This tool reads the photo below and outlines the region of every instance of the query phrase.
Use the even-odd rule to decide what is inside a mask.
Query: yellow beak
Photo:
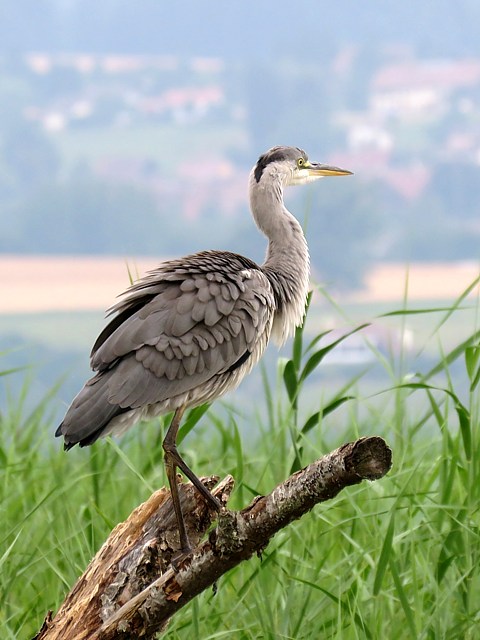
[[[317,163],[309,163],[305,165],[305,168],[311,176],[317,177],[324,176],[353,175],[353,172],[338,167]]]

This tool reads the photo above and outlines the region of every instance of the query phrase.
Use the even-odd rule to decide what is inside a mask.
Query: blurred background
[[[477,277],[480,248],[480,5],[477,0],[369,1],[340,0],[334,3],[311,1],[214,2],[143,0],[3,0],[0,7],[0,342],[4,370],[26,366],[28,370],[3,378],[2,401],[27,389],[29,398],[40,398],[60,382],[59,397],[68,403],[88,372],[88,349],[103,324],[103,311],[134,276],[164,258],[208,248],[229,249],[261,261],[266,245],[249,217],[246,193],[248,172],[260,153],[277,143],[303,147],[313,159],[353,170],[355,178],[333,180],[287,193],[287,203],[305,226],[312,256],[313,280],[329,295],[315,297],[319,329],[339,325],[332,310],[331,296],[354,316],[364,318],[402,303],[431,305],[453,300]],[[378,349],[412,348],[416,335],[379,325],[368,334]],[[356,343],[338,364],[348,366],[369,358]]]

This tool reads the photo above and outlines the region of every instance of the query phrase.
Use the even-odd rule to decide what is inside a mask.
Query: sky
[[[341,42],[376,43],[402,40],[437,55],[457,53],[478,53],[480,49],[478,34],[480,6],[476,0],[427,0],[419,1],[370,0],[360,3],[355,0],[340,0],[334,3],[318,0],[298,0],[294,3],[271,0],[252,2],[242,0],[201,2],[194,0],[181,0],[174,3],[161,0],[104,0],[100,3],[95,0],[3,0],[0,9],[0,49],[6,52],[30,49],[147,52],[225,56],[229,58],[245,58],[257,56],[280,56],[293,52],[308,59],[315,58],[319,64],[329,48]]]

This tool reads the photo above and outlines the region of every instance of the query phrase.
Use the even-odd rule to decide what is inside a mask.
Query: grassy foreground
[[[255,425],[245,426],[245,417],[232,409],[194,410],[182,433],[181,450],[198,475],[233,473],[237,486],[230,507],[239,508],[255,495],[267,492],[292,472],[336,446],[361,435],[383,435],[393,449],[394,467],[386,479],[348,489],[279,534],[262,555],[235,569],[220,580],[217,595],[207,591],[174,618],[165,637],[176,639],[357,639],[478,639],[480,624],[480,448],[478,385],[480,378],[479,334],[474,333],[445,352],[440,347],[436,362],[417,376],[405,376],[401,367],[402,353],[389,357],[371,348],[392,382],[377,389],[374,397],[358,397],[361,379],[356,373],[328,397],[320,397],[317,367],[336,342],[330,338],[308,337],[299,331],[294,342],[290,359],[279,360],[277,383],[265,382],[261,404],[253,412]],[[63,453],[53,435],[50,397],[26,416],[20,400],[1,412],[0,455],[0,626],[2,639],[32,638],[49,608],[55,610],[116,523],[126,518],[133,508],[164,482],[161,445],[163,419],[130,431],[119,443],[108,439],[91,448]],[[459,311],[456,303],[431,322],[438,327]],[[409,314],[402,310],[399,323]]]

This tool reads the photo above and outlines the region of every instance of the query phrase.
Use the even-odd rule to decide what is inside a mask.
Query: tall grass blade
[[[353,614],[353,618],[357,627],[364,633],[366,638],[372,639],[374,637],[369,629],[358,613],[352,611],[350,605],[342,600],[342,599],[336,596],[330,591],[313,582],[299,578],[295,576],[290,576],[290,578],[322,593],[340,607],[349,617]]]
[[[464,405],[459,402],[457,402],[455,406],[455,410],[458,416],[461,434],[464,448],[465,454],[467,461],[471,461],[472,457],[472,447],[471,424],[471,417],[469,412]]]
[[[454,348],[440,360],[438,364],[433,367],[426,373],[421,375],[423,380],[428,380],[438,374],[441,373],[456,360],[460,357],[464,355],[466,348],[478,342],[480,338],[480,330],[474,333]]]
[[[376,597],[380,592],[384,577],[392,552],[392,544],[395,528],[395,510],[393,510],[390,519],[378,562],[374,582],[373,593]]]
[[[23,365],[25,366],[20,366],[0,371],[0,377],[7,376],[17,372],[24,371],[30,368],[29,365]]]
[[[406,620],[410,629],[411,638],[418,638],[418,636],[413,613],[411,608],[400,577],[393,553],[390,554],[388,563],[398,597],[404,611]]]
[[[415,309],[400,309],[384,313],[375,317],[380,318],[384,318],[401,316],[420,315],[427,314],[436,313],[444,311],[451,311],[451,307],[449,306],[447,307],[438,307]],[[460,309],[466,309],[471,307],[465,307]]]
[[[283,373],[283,378],[288,397],[292,405],[294,404],[297,397],[298,390],[299,388],[296,370],[293,360],[288,360],[285,366]]]
[[[443,319],[433,328],[431,335],[435,335],[439,330],[455,312],[461,309],[460,305],[471,292],[477,287],[480,282],[480,275],[473,280],[473,281],[457,298],[450,307],[447,311],[447,313]]]
[[[198,423],[203,416],[208,410],[211,403],[206,403],[190,410],[185,420],[179,430],[177,440],[177,444],[180,444],[185,438],[193,429]]]
[[[444,541],[439,553],[436,570],[436,578],[439,585],[444,578],[449,568],[452,564],[465,556],[466,551],[463,533],[466,512],[466,508],[461,508],[458,512],[451,516],[452,523],[451,528],[447,535],[445,536]]]
[[[365,323],[348,332],[336,340],[325,347],[317,351],[312,355],[308,359],[299,377],[299,383],[302,383],[316,368],[328,353],[329,353],[342,342],[352,335],[369,326],[369,323]]]
[[[471,423],[471,417],[469,411],[463,404],[455,393],[449,389],[426,384],[427,383],[405,383],[397,386],[399,388],[422,389],[428,393],[433,390],[439,391],[447,395],[453,399],[455,410],[457,414],[464,447],[464,449],[467,460],[471,460],[472,452]],[[436,413],[437,420],[442,420],[441,415]]]
[[[477,373],[478,366],[480,358],[480,345],[473,345],[465,347],[465,361],[467,373],[470,380],[474,380],[473,379]]]
[[[145,486],[147,490],[153,493],[155,489],[155,487],[151,485],[133,463],[126,453],[119,447],[113,439],[107,437],[107,441],[112,449],[113,449],[119,458],[123,461],[125,465],[140,482]]]
[[[467,372],[470,382],[470,392],[473,392],[477,386],[480,380],[480,368],[479,364],[480,360],[480,345],[474,345],[466,347],[465,352],[465,363]]]
[[[345,396],[340,398],[337,398],[324,407],[320,411],[316,412],[309,417],[306,421],[301,431],[304,435],[307,433],[319,423],[321,419],[334,412],[338,408],[346,402],[356,398],[353,396]]]

